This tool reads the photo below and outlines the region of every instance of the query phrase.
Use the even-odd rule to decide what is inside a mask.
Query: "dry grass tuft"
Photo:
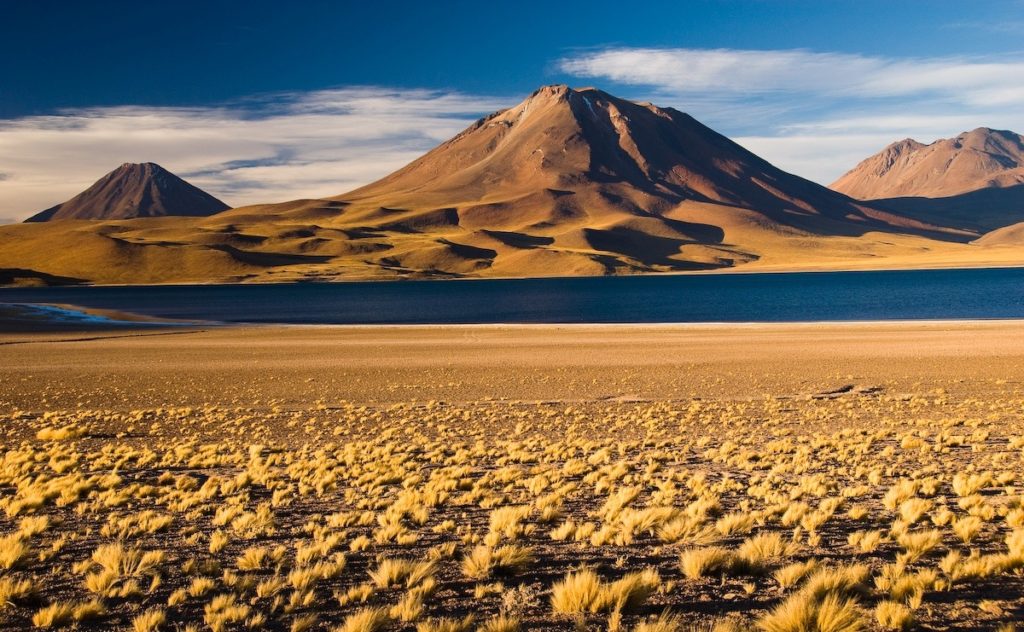
[[[620,579],[609,583],[603,582],[593,570],[585,569],[567,575],[562,581],[555,584],[552,589],[551,604],[554,612],[560,614],[571,614],[631,611],[640,605],[661,586],[661,579],[655,571],[647,570],[628,574]]]
[[[388,615],[384,609],[380,608],[363,608],[347,616],[340,626],[335,627],[332,632],[378,632],[386,628],[390,622]]]
[[[526,570],[535,558],[533,551],[530,547],[507,545],[494,548],[484,545],[475,547],[463,560],[462,565],[463,573],[470,579],[486,579],[494,575],[511,575],[521,573]]]
[[[680,567],[684,575],[690,579],[699,579],[708,575],[726,573],[734,567],[737,559],[736,555],[723,547],[708,547],[704,548],[687,549],[680,555]]]
[[[906,630],[913,626],[913,614],[910,608],[902,603],[895,601],[880,601],[875,609],[875,616],[876,620],[881,627],[888,630]]]

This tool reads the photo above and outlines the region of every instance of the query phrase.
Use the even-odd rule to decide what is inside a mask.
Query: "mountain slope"
[[[993,247],[1019,247],[1024,246],[1024,222],[1018,222],[997,229],[987,233],[974,242],[977,245]]]
[[[86,190],[67,201],[45,210],[29,218],[26,222],[42,222],[65,219],[128,219],[142,217],[177,216],[208,216],[230,208],[226,204],[178,177],[155,163],[125,163],[100,179]]]
[[[871,204],[886,208],[901,215],[977,233],[985,233],[1015,223],[1024,221],[1024,184],[1006,187],[989,187],[947,197],[907,197],[872,200]]]
[[[488,116],[408,165],[374,183],[336,197],[237,208],[203,218],[166,217],[94,222],[53,222],[0,227],[0,270],[19,269],[15,282],[36,283],[59,277],[100,283],[221,282],[415,278],[564,276],[696,271],[741,267],[756,270],[845,268],[960,264],[979,250],[965,243],[979,234],[912,219],[851,198],[781,170],[680,111],[622,100],[599,90],[546,86],[512,108]]]
[[[1003,188],[1024,184],[1024,137],[1009,131],[978,128],[949,139],[942,139],[926,145],[911,139],[896,142],[862,162],[835,182],[829,187],[854,198],[866,200],[901,197],[922,197],[935,198],[955,196],[984,188]]]

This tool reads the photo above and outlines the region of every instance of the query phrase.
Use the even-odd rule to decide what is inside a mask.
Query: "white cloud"
[[[972,100],[991,91],[1016,90],[1017,78],[1024,75],[1024,58],[972,58],[956,57],[893,59],[855,54],[784,50],[686,49],[618,48],[583,53],[562,59],[558,64],[562,70],[575,76],[606,78],[624,84],[658,86],[661,91],[681,93],[728,93],[746,95],[758,93],[831,95],[856,98],[904,96],[930,92],[946,98]]]
[[[785,170],[827,185],[839,175],[888,144],[895,140],[890,134],[848,134],[838,133],[832,135],[748,136],[733,137],[734,141]]]
[[[378,178],[399,167],[466,127],[478,117],[505,106],[508,100],[429,90],[396,90],[368,87],[269,96],[216,107],[182,108],[132,106],[96,108],[0,121],[0,172],[5,176],[0,189],[0,215],[18,221],[37,211],[68,199],[123,162],[156,162],[234,206],[307,197],[337,195]]]
[[[623,87],[629,96],[684,110],[785,169],[825,184],[890,142],[910,136],[927,142],[981,126],[1024,131],[1024,89],[1018,78],[1024,76],[1024,57],[949,57],[901,59],[841,53],[781,50],[615,48],[580,52],[559,61],[560,69],[576,77],[606,80]]]
[[[730,92],[735,93],[813,91],[823,90],[844,91],[850,86],[833,72],[839,64],[863,76],[878,72],[880,65],[877,60],[853,55],[829,53],[810,53],[803,51],[763,51],[720,49],[641,49],[613,49],[584,53],[577,57],[562,59],[559,65],[563,71],[576,76],[600,77],[627,84],[655,85],[666,91],[691,92]]]

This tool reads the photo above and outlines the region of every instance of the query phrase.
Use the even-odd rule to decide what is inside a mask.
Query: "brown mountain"
[[[393,222],[450,221],[466,228],[549,229],[582,220],[589,225],[610,218],[660,218],[685,201],[756,210],[774,221],[815,231],[826,229],[830,221],[907,227],[905,220],[859,204],[824,187],[785,172],[678,110],[620,99],[593,88],[574,90],[564,86],[543,87],[517,106],[489,116],[402,169],[374,183],[336,198],[359,210],[367,220]]]
[[[873,204],[919,220],[979,232],[986,232],[1024,219],[1024,137],[1009,131],[979,128],[950,139],[939,140],[927,145],[908,139],[893,144],[866,160],[832,184],[831,188],[859,199],[873,200]]]
[[[29,218],[25,222],[42,222],[64,219],[127,219],[143,217],[176,216],[207,216],[226,210],[229,206],[154,163],[125,163],[100,179],[86,190],[67,201],[45,210]]]
[[[513,107],[490,115],[398,171],[360,189],[332,198],[238,208],[205,218],[156,218],[92,223],[66,222],[0,228],[0,266],[91,282],[112,283],[428,277],[593,275],[706,270],[736,267],[760,269],[884,267],[914,265],[915,257],[965,257],[977,251],[964,243],[978,235],[915,220],[851,198],[781,170],[680,111],[620,99],[599,90],[548,85]],[[40,243],[64,245],[55,256],[41,257]]]
[[[832,184],[831,188],[857,199],[868,200],[899,197],[949,197],[985,188],[1000,188],[1024,184],[1024,137],[1009,131],[978,128],[949,139],[942,139],[926,145],[909,138],[896,142],[863,161]]]

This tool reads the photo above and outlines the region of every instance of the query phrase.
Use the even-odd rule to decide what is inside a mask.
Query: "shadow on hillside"
[[[85,283],[84,279],[54,275],[30,269],[14,268],[0,268],[0,286],[10,286],[14,285],[21,286],[44,286],[77,285]]]
[[[921,221],[985,233],[1012,224],[1024,221],[1024,184],[1011,187],[982,189],[955,196],[940,198],[908,197],[873,200],[871,204]]]

